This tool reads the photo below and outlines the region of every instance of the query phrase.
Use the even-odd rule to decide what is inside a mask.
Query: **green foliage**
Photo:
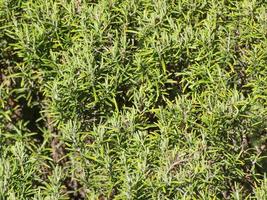
[[[112,0],[93,1],[77,0],[0,0],[0,183],[0,199],[221,199],[266,199],[267,140],[267,17],[267,2],[252,0],[233,1],[193,0],[152,0],[130,0],[126,1]]]

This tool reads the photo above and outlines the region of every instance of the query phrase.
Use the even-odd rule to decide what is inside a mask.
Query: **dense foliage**
[[[267,199],[267,179],[264,175],[267,171],[267,100],[267,2],[263,0],[244,0],[240,1],[220,0],[90,0],[0,0],[0,199],[161,199]]]

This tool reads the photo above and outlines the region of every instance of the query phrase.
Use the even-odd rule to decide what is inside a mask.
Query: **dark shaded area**
[[[86,198],[86,193],[83,188],[81,184],[76,180],[72,179],[69,177],[64,180],[64,185],[66,186],[67,190],[69,193],[69,199],[74,200],[82,200]]]
[[[18,103],[21,109],[21,116],[20,116],[24,121],[28,122],[27,127],[30,131],[31,132],[36,133],[33,137],[38,143],[42,143],[44,138],[43,137],[42,133],[39,128],[43,128],[45,126],[45,122],[42,118],[40,113],[41,111],[40,103],[34,106],[28,106],[27,101],[26,99],[20,99]],[[37,95],[34,95],[33,98],[36,101],[39,97],[37,99]]]

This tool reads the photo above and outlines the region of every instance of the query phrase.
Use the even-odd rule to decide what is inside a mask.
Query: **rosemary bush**
[[[245,0],[239,1],[215,0],[129,0],[125,1],[115,0],[45,0],[0,0],[0,199],[151,199],[266,199],[267,138],[267,3],[263,0]]]

